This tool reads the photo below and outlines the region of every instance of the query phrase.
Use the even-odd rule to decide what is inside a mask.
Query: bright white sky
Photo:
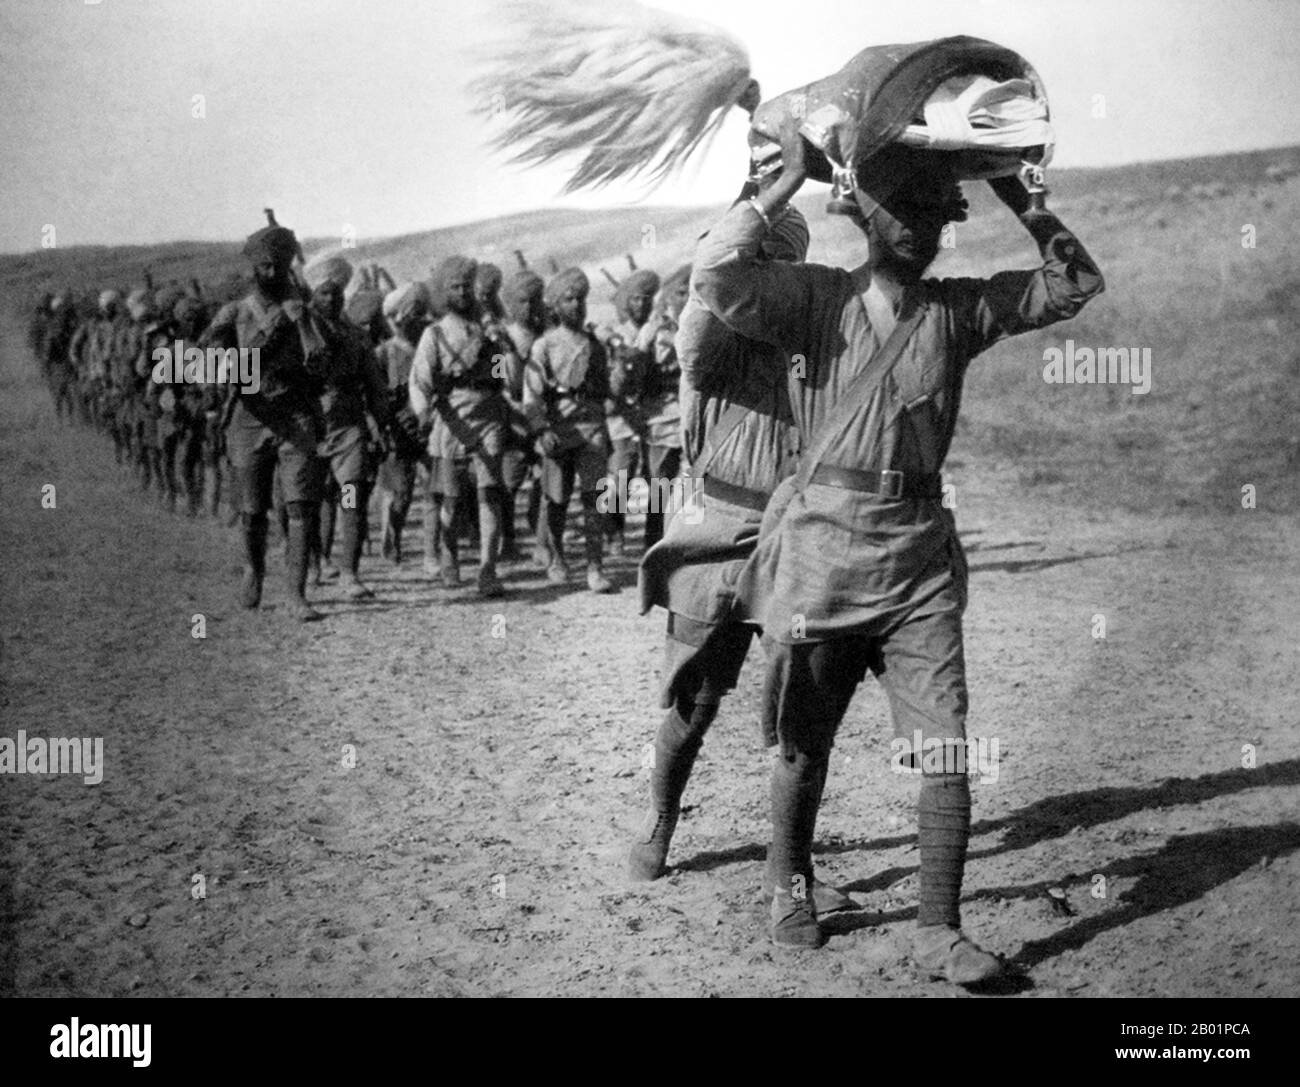
[[[489,157],[463,88],[472,73],[467,55],[491,18],[482,0],[0,0],[0,252],[36,249],[45,223],[55,225],[60,245],[239,238],[260,225],[267,204],[303,236],[332,236],[350,222],[360,238],[404,233],[543,206],[602,206],[642,202],[644,191],[623,187],[557,199],[565,175],[556,170],[520,172]],[[767,96],[829,74],[865,45],[966,33],[991,39],[1025,54],[1046,82],[1058,135],[1057,166],[1097,165],[1300,144],[1300,67],[1293,52],[1300,35],[1300,3],[1288,0],[807,0],[661,0],[656,6],[712,21],[743,41]],[[744,157],[744,116],[737,111],[710,154],[683,178],[652,193],[652,203],[720,203],[734,195]],[[191,117],[195,94],[206,97],[206,119]],[[1105,95],[1105,118],[1093,118],[1094,95]]]

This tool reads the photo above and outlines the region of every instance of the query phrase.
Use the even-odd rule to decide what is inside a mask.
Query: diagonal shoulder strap
[[[832,443],[839,437],[896,365],[904,348],[917,328],[926,310],[920,291],[915,288],[908,290],[904,298],[904,310],[884,344],[844,391],[840,395],[837,403],[818,431],[815,442],[801,459],[796,481],[797,490],[803,491]]]
[[[727,440],[750,413],[750,409],[740,404],[732,402],[722,413],[706,438],[705,445],[697,462],[692,465],[692,475],[701,479],[706,473],[708,468]]]

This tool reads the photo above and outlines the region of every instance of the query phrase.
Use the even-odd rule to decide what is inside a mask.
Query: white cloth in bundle
[[[951,78],[939,86],[925,103],[923,124],[910,124],[900,136],[900,142],[916,147],[940,151],[1013,152],[1042,146],[1041,166],[1050,162],[1054,143],[1054,133],[1050,122],[1047,101],[1035,95],[1031,82],[1021,79],[998,82],[983,75],[965,75]]]

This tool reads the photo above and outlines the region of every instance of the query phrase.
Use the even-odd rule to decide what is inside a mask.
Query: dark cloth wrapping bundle
[[[798,119],[810,147],[806,163],[811,179],[836,185],[837,192],[847,192],[854,184],[869,189],[873,179],[909,172],[920,162],[941,163],[957,178],[988,175],[988,152],[927,151],[904,147],[897,142],[904,129],[916,119],[930,95],[946,80],[959,75],[982,74],[998,80],[1025,79],[1044,100],[1046,95],[1041,79],[1022,56],[995,43],[964,35],[927,42],[876,46],[862,50],[835,74],[767,101],[755,110],[750,135],[751,156],[756,177],[779,166],[779,130],[786,116]],[[1021,157],[1033,159],[1034,149],[1027,148],[1022,156],[1006,156],[1011,164]]]

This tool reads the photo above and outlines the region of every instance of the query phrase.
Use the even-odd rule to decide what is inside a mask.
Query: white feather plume
[[[652,184],[661,181],[716,135],[729,109],[744,98],[751,85],[747,53],[735,39],[711,25],[657,11],[630,0],[507,0],[494,6],[504,34],[486,53],[481,72],[468,89],[481,104],[476,112],[505,121],[491,143],[520,164],[535,165],[581,156],[565,192],[641,175]]]

